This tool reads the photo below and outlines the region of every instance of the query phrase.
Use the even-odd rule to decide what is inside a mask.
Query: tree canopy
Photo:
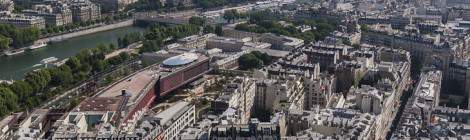
[[[38,39],[40,34],[40,30],[37,28],[31,27],[33,28],[18,28],[12,25],[4,24],[0,24],[0,50],[7,48],[5,44],[8,44],[8,46],[12,46],[14,48],[19,48],[24,47],[32,43]]]
[[[162,3],[161,5],[160,1],[156,0],[138,0],[138,1],[128,6],[127,9],[134,9],[138,11],[144,11],[157,10],[162,8]]]
[[[101,44],[94,48],[82,50],[75,56],[69,58],[64,65],[57,67],[41,69],[27,73],[24,79],[16,81],[10,85],[0,85],[0,117],[7,115],[11,112],[17,111],[20,109],[31,108],[36,107],[42,103],[50,99],[54,96],[61,93],[61,91],[54,91],[53,88],[70,88],[95,74],[99,73],[116,65],[120,64],[133,58],[128,53],[122,53],[117,56],[107,59],[105,59],[104,55],[111,52],[117,48],[113,45],[107,45]]]
[[[238,24],[234,29],[245,31],[259,33],[266,33],[268,32],[277,34],[282,35],[290,36],[302,39],[306,42],[313,42],[317,40],[322,40],[338,27],[337,23],[334,21],[320,20],[322,19],[298,20],[290,21],[288,20],[283,24],[280,23],[281,19],[276,18],[276,14],[268,11],[256,11],[258,12],[253,12],[249,14],[250,19],[248,23]],[[299,26],[307,26],[312,29],[307,31],[302,31],[296,28]]]
[[[7,50],[10,46],[11,39],[4,36],[0,36],[0,51],[5,50]]]
[[[194,16],[189,19],[189,23],[192,24],[196,25],[201,26],[205,25],[206,21],[204,18],[196,16]]]
[[[258,51],[254,51],[243,55],[239,58],[239,67],[241,70],[245,70],[256,69],[260,68],[264,65],[268,65],[269,64],[273,61],[272,57],[266,54],[267,53],[262,53]]]
[[[249,0],[196,0],[194,2],[196,6],[204,9],[207,9],[219,7],[230,5],[234,5],[242,3],[249,2]]]
[[[245,13],[239,13],[237,10],[233,9],[231,10],[224,11],[224,13],[223,18],[229,22],[229,23],[235,21],[237,19],[246,18],[248,15]]]
[[[143,38],[142,34],[141,34],[138,32],[131,32],[133,33],[129,33],[122,37],[119,37],[118,40],[118,47],[121,48],[126,47],[131,44],[142,40]]]
[[[18,98],[9,88],[5,87],[0,87],[0,116],[2,116],[6,115],[10,112],[12,111],[16,111],[18,108]]]
[[[164,26],[162,25],[154,27],[148,32],[144,35],[145,41],[143,42],[143,46],[140,50],[139,49],[140,53],[147,52],[158,51],[163,46],[166,41],[171,40],[175,40],[181,38],[199,33],[200,29],[198,25],[192,24],[183,24],[185,25]]]

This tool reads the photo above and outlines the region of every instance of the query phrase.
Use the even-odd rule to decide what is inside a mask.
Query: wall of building
[[[161,78],[157,81],[157,96],[163,96],[172,91],[195,79],[205,73],[209,71],[209,59],[206,59],[191,66],[183,69]]]

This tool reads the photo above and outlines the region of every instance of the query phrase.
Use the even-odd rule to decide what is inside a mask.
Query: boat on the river
[[[31,67],[38,67],[44,65],[42,64],[36,64]]]
[[[52,63],[56,66],[60,66],[66,63],[67,60],[68,62],[68,58],[66,58],[60,61],[56,61],[58,62]]]
[[[58,58],[54,57],[50,57],[46,58],[42,60],[41,59],[41,63],[45,64],[52,63],[58,60]]]
[[[0,84],[5,84],[9,85],[14,83],[14,80],[1,80],[0,78]]]
[[[17,55],[25,52],[24,51],[23,49],[18,49],[20,50],[12,50],[6,51],[5,50],[4,55],[8,56]]]
[[[38,41],[36,42],[32,45],[28,47],[29,50],[33,50],[41,48],[47,46],[47,43],[46,43],[42,41]]]

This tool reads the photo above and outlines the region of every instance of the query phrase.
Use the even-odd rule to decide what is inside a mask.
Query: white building
[[[47,121],[47,113],[50,111],[47,109],[37,109],[29,116],[23,121],[20,124],[17,131],[16,132],[14,138],[17,139],[27,140],[40,139],[45,133],[46,125]]]
[[[426,71],[421,74],[419,82],[412,96],[409,98],[402,115],[400,118],[400,121],[396,131],[394,132],[393,137],[396,138],[411,138],[416,137],[420,130],[427,129],[427,126],[431,126],[432,124],[436,122],[434,112],[436,108],[438,108],[442,76],[442,71],[432,70],[430,71]]]
[[[304,40],[296,38],[280,35],[280,36],[270,33],[265,33],[261,35],[260,40],[262,42],[264,42],[272,44],[272,48],[274,49],[281,50],[285,50],[290,51],[303,45],[304,44]]]
[[[347,109],[324,109],[317,111],[291,111],[288,121],[290,124],[288,130],[291,136],[285,139],[309,139],[313,138],[322,139],[354,139],[363,140],[372,139],[371,135],[373,131],[373,124],[375,121],[376,116],[368,113],[361,113],[355,110]]]
[[[115,124],[118,122],[118,118],[121,114],[121,110],[118,109],[122,105],[123,97],[96,97],[92,98],[88,98],[83,101],[75,108],[70,112],[62,119],[58,120],[52,127],[56,128],[52,135],[52,139],[69,139],[92,138],[96,138],[110,136],[114,134],[118,134],[118,130]]]
[[[179,39],[178,38],[178,43],[182,45],[182,47],[191,48],[193,48],[202,49],[206,47],[206,43],[208,39],[216,36],[215,34],[209,33],[210,34],[200,35],[194,35],[186,37]]]
[[[331,76],[325,76],[317,78],[314,77],[316,76],[304,76],[303,79],[305,95],[304,108],[306,110],[312,110],[316,108],[325,108],[329,106],[330,104],[331,99],[333,96],[335,80],[335,78]]]
[[[223,112],[221,117],[231,123],[238,124],[246,124],[250,119],[254,102],[256,88],[254,79],[243,77],[237,77],[230,83],[225,85],[224,89],[221,92],[219,96],[212,105],[216,112]]]
[[[0,11],[4,11],[11,12],[14,10],[14,2],[11,0],[4,0],[0,1]]]
[[[156,115],[155,117],[159,119],[159,123],[162,127],[162,133],[160,133],[158,137],[163,139],[166,140],[172,140],[176,139],[181,130],[195,123],[195,105],[188,102],[179,102],[164,111],[163,111]]]
[[[250,41],[249,40],[243,39],[232,38],[224,37],[213,37],[208,40],[207,39],[207,44],[206,49],[211,49],[216,48],[220,49],[225,52],[235,52],[242,51],[242,47],[244,47],[246,42]]]
[[[30,16],[21,15],[17,14],[13,14],[11,15],[0,17],[0,23],[3,24],[10,24],[20,28],[24,28],[35,27],[41,29],[45,28],[45,22],[44,18],[40,17]]]

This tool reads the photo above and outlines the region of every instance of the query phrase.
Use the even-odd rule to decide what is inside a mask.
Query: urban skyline
[[[11,140],[48,139],[52,140],[87,139],[109,140],[113,139],[146,140],[229,140],[238,139],[295,140],[327,140],[331,139],[344,140],[450,139],[463,140],[470,139],[470,65],[470,0],[309,0],[196,0],[0,0],[0,139]]]

